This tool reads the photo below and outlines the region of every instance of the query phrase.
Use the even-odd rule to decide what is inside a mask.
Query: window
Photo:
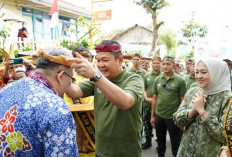
[[[32,10],[27,8],[22,8],[22,12],[25,14],[32,15]]]
[[[43,30],[43,26],[42,19],[38,18],[35,18],[35,22],[36,32],[39,32],[37,33],[41,32],[42,34]]]
[[[59,33],[59,37],[60,39],[73,40],[77,40],[77,37],[70,32],[69,29],[70,28],[74,29],[78,28],[74,25],[75,23],[75,19],[71,19],[67,17],[61,16],[59,16],[59,18],[58,31],[54,31],[58,34],[54,35],[53,36],[54,29],[51,29],[50,26],[51,20],[51,16],[46,12],[34,9],[23,7],[22,8],[22,12],[23,16],[28,16],[32,17],[33,25],[33,30],[34,38],[35,40],[44,39],[50,39],[54,38],[55,39],[58,35]]]

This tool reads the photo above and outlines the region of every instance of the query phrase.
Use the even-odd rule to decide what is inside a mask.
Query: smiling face
[[[98,52],[96,57],[97,61],[97,66],[100,71],[102,74],[104,76],[109,79],[113,79],[118,76],[118,75],[122,70],[122,68],[123,56],[119,56],[116,60],[114,56],[114,55],[108,52]]]
[[[198,84],[199,87],[202,88],[207,88],[209,86],[210,82],[210,75],[207,67],[201,60],[197,65],[195,74],[196,80]]]

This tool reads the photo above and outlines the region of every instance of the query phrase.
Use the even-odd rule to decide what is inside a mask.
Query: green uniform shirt
[[[231,91],[225,91],[212,95],[207,96],[205,105],[206,115],[204,121],[200,120],[200,118],[198,114],[191,119],[187,117],[188,112],[192,107],[192,99],[196,92],[201,91],[199,87],[195,87],[190,89],[186,94],[183,101],[180,106],[177,112],[173,114],[175,124],[181,127],[186,127],[182,137],[181,143],[179,147],[177,157],[219,157],[221,150],[220,151],[221,146],[226,146],[225,134],[223,130],[224,116],[226,112],[227,106],[232,95]]]
[[[189,90],[191,85],[195,82],[196,82],[196,79],[191,77],[189,74],[185,79],[187,90]]]
[[[152,93],[153,89],[152,86],[156,77],[160,76],[162,73],[163,72],[160,72],[156,74],[152,71],[153,72],[150,72],[146,74],[145,73],[144,80],[144,85],[146,90],[147,96],[147,97],[152,98],[153,96],[153,91]]]
[[[191,84],[190,87],[190,88],[197,87],[198,87],[198,83],[196,82],[195,82]]]
[[[143,81],[141,77],[126,70],[123,70],[116,78],[110,81],[122,89],[126,92],[131,94],[135,98],[135,102],[134,106],[127,110],[122,110],[117,107],[111,103],[97,87],[93,82],[87,81],[78,84],[83,93],[84,97],[87,97],[94,94],[94,113],[95,111],[94,117],[96,126],[95,127],[96,140],[95,142],[96,146],[95,151],[98,156],[105,157],[141,157],[142,153],[141,148],[141,137],[140,133],[142,128],[142,121],[141,116],[142,104],[144,88]]]
[[[140,67],[138,71],[133,70],[133,68],[129,68],[128,71],[131,72],[135,73],[139,75],[144,79],[144,75],[146,74],[146,71],[141,68]]]
[[[177,110],[181,102],[180,101],[180,97],[182,97],[185,95],[186,91],[186,84],[184,80],[177,74],[173,72],[172,76],[167,80],[164,76],[164,74],[163,74],[155,79],[153,86],[153,94],[157,95],[157,100],[155,108],[155,114],[156,114],[162,118],[167,119],[172,119],[173,117],[173,112],[174,114]],[[165,85],[163,84],[167,84],[170,88],[171,86],[171,90],[169,91],[163,87]]]
[[[178,75],[182,77],[184,79],[189,75],[184,73],[179,73]]]

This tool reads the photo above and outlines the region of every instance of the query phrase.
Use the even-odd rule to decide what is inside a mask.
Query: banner
[[[103,11],[98,11],[94,12],[93,19],[93,21],[98,21],[111,20],[112,14],[112,10],[105,10]]]

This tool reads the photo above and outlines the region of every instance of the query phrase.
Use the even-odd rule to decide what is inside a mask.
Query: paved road
[[[154,136],[152,140],[152,147],[146,150],[143,150],[143,152],[142,157],[158,157],[156,150],[157,144],[157,142],[155,140],[155,130],[153,131],[154,135]],[[167,141],[166,145],[167,144],[166,152],[165,156],[166,154],[166,157],[172,157],[171,148],[169,136],[168,132],[167,134]],[[145,139],[143,136],[143,141],[145,141]]]

